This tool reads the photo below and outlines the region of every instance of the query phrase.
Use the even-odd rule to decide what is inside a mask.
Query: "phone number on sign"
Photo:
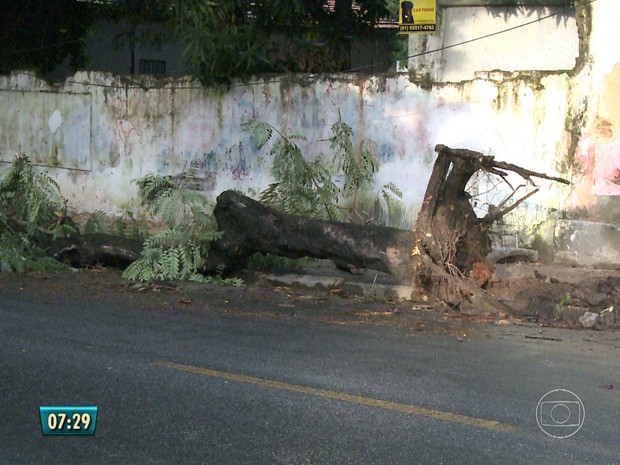
[[[400,27],[400,31],[403,32],[407,32],[428,31],[435,31],[436,29],[436,25],[434,24],[416,24],[414,25],[401,25]]]

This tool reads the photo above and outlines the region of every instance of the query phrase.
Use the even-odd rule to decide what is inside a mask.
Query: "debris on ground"
[[[579,317],[579,321],[584,328],[596,328],[598,324],[598,326],[602,325],[602,320],[597,313],[590,312],[586,312],[581,316]]]
[[[507,265],[497,265],[495,277],[488,287],[490,293],[513,309],[512,316],[527,321],[545,325],[579,329],[586,328],[620,328],[620,319],[614,305],[620,304],[620,270],[599,269],[590,267],[580,267],[558,264],[520,263]]]

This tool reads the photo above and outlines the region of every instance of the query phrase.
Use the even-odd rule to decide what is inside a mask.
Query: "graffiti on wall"
[[[172,82],[170,91],[134,89],[130,91],[109,91],[93,86],[93,94],[0,91],[4,112],[0,116],[2,147],[23,147],[49,158],[49,140],[59,148],[58,159],[61,166],[94,167],[92,176],[81,178],[79,183],[67,178],[61,188],[81,202],[76,208],[113,210],[133,205],[135,190],[122,188],[148,172],[173,176],[192,174],[192,188],[205,192],[212,200],[223,190],[230,188],[261,191],[272,182],[270,146],[258,147],[242,124],[244,118],[254,117],[289,135],[302,134],[304,139],[295,139],[306,159],[312,160],[322,153],[327,160],[334,150],[330,147],[331,127],[339,118],[352,127],[354,147],[367,147],[377,156],[379,168],[376,177],[376,188],[392,181],[404,191],[403,218],[413,218],[419,207],[430,172],[436,143],[484,151],[495,150],[505,160],[514,160],[543,172],[540,151],[533,157],[531,149],[544,134],[536,130],[542,124],[531,117],[531,106],[520,104],[520,94],[513,92],[515,103],[498,109],[495,101],[498,84],[480,80],[458,85],[446,85],[429,92],[404,77],[390,77],[382,80],[377,78],[332,80],[320,79],[299,83],[282,79],[266,80],[247,86],[235,86],[225,93],[199,89],[175,88]],[[604,158],[604,142],[598,135],[593,147],[583,151],[594,160],[608,160],[618,170],[616,146],[612,144]],[[565,107],[541,104],[552,109],[540,115],[551,125],[563,127],[566,115]],[[109,76],[92,74],[92,78],[113,86],[114,82]],[[606,112],[605,119],[611,122],[607,134],[618,125]],[[555,87],[564,91],[565,80],[559,80]],[[28,103],[31,94],[40,100]],[[16,97],[10,100],[5,96],[12,92]],[[608,180],[614,181],[616,175],[610,174]],[[15,126],[12,120],[18,120],[21,126]],[[551,142],[543,147],[556,147]]]
[[[129,108],[133,104],[128,97],[111,96],[106,99],[108,107],[111,111],[114,124],[113,129],[115,138],[118,148],[119,154],[123,156],[129,156],[133,152],[135,145],[143,143],[143,135],[141,125],[130,114]]]
[[[602,82],[596,117],[586,132],[582,135],[577,150],[576,156],[580,166],[573,199],[574,206],[587,206],[594,202],[597,196],[613,196],[620,195],[620,64],[616,64]]]

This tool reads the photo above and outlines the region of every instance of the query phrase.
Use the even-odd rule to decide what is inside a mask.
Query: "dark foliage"
[[[246,79],[255,74],[269,72],[329,72],[346,70],[350,68],[349,55],[352,41],[361,38],[368,39],[376,33],[374,27],[378,19],[388,16],[385,0],[363,0],[358,3],[359,8],[352,8],[351,0],[338,0],[334,3],[321,0],[217,0],[206,2],[199,0],[178,0],[175,5],[175,15],[179,37],[186,48],[185,56],[190,72],[206,84],[217,82],[228,82],[236,78]]]
[[[91,4],[74,0],[20,0],[18,1],[3,2],[2,11],[0,15],[0,68],[4,73],[17,69],[27,69],[42,73],[48,73],[66,60],[71,68],[77,69],[85,63],[85,42],[94,19],[94,12]]]

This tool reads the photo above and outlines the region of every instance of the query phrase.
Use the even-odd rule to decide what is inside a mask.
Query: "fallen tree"
[[[234,191],[226,191],[218,196],[214,213],[219,230],[223,232],[222,238],[213,243],[209,252],[208,263],[209,269],[213,270],[219,266],[224,265],[229,269],[239,269],[244,267],[248,259],[256,252],[267,253],[292,258],[309,257],[334,260],[339,263],[346,263],[358,268],[368,268],[389,273],[404,279],[409,279],[411,275],[411,251],[414,245],[414,234],[409,231],[373,225],[364,225],[321,220],[286,214]]]
[[[169,257],[172,268],[177,272],[185,243],[175,245],[176,254],[170,254],[167,238],[191,237],[199,241],[191,250],[210,244],[210,248],[204,272],[221,272],[223,266],[229,271],[243,268],[253,253],[262,252],[291,258],[310,257],[328,259],[351,268],[368,268],[389,273],[413,284],[416,292],[453,306],[465,304],[484,305],[493,310],[509,310],[488,296],[484,288],[494,269],[486,258],[491,249],[489,230],[492,224],[516,208],[538,191],[533,177],[568,184],[566,180],[495,160],[478,152],[437,145],[438,155],[430,177],[420,212],[413,232],[391,228],[321,220],[285,214],[233,191],[220,193],[214,212],[218,230],[205,235],[201,224],[211,224],[201,207],[205,200],[198,193],[183,189],[175,197],[175,187],[170,179],[154,176],[143,181],[146,200],[164,198],[156,205],[166,213],[172,228],[163,238],[149,239],[149,244],[159,246],[163,257]],[[139,240],[109,235],[78,235],[66,215],[66,201],[46,202],[40,184],[60,198],[56,185],[46,177],[35,174],[26,159],[18,158],[0,185],[0,200],[5,199],[1,210],[5,237],[16,238],[12,243],[22,243],[21,236],[29,237],[51,256],[78,266],[101,263],[125,266],[145,257]],[[478,171],[496,176],[509,188],[510,193],[496,206],[491,206],[483,217],[476,216],[467,187],[472,178]],[[5,247],[4,268],[19,261],[21,250]],[[186,212],[181,223],[194,233],[181,235],[176,220],[178,211]],[[527,183],[514,188],[508,181],[508,172],[514,173]],[[516,200],[516,194],[526,185],[532,189]],[[70,232],[59,239],[57,230]],[[46,214],[33,217],[33,211]],[[196,223],[196,218],[203,218],[203,223]]]
[[[86,233],[73,235],[69,237],[53,240],[49,237],[48,255],[74,267],[83,267],[99,265],[112,266],[123,269],[140,258],[142,247],[142,241],[137,238],[106,233]]]
[[[489,306],[495,310],[509,310],[500,303],[489,297],[483,289],[494,268],[485,258],[492,249],[489,231],[491,225],[516,208],[538,191],[532,178],[540,178],[568,184],[567,180],[532,171],[509,163],[501,162],[477,152],[438,145],[436,149],[438,155],[430,177],[420,212],[413,232],[377,226],[332,222],[284,214],[233,191],[226,191],[219,196],[214,212],[222,238],[212,245],[208,262],[211,269],[224,264],[230,269],[242,268],[253,253],[259,252],[294,258],[306,256],[333,260],[338,263],[348,263],[357,268],[368,268],[389,273],[411,282],[417,292],[454,306],[467,302]],[[481,171],[500,177],[510,188],[511,194],[481,218],[477,216],[471,204],[467,186],[474,174]],[[520,187],[513,188],[507,180],[508,172],[514,172],[535,189],[513,201]]]
[[[478,152],[462,149],[454,149],[438,144],[435,149],[438,155],[431,174],[414,230],[416,241],[412,254],[412,281],[415,288],[451,305],[458,305],[466,301],[479,305],[486,304],[497,310],[507,310],[502,304],[488,297],[482,289],[492,274],[493,266],[485,259],[492,249],[489,231],[492,224],[511,212],[539,190],[532,178],[539,178],[569,184],[567,180],[532,171],[509,163],[496,161],[493,156],[486,156]],[[466,188],[472,177],[478,170],[497,176],[510,188],[511,193],[496,206],[490,206],[487,214],[481,218],[477,216],[470,201],[471,197]],[[515,188],[507,181],[508,172],[514,172],[535,189],[515,200],[511,201],[522,186]]]
[[[24,154],[15,157],[13,163],[0,175],[0,272],[58,271],[69,268],[65,264],[81,267],[99,263],[123,267],[134,261],[140,257],[141,241],[112,234],[80,234],[78,227],[68,214],[67,199],[62,196],[59,185],[52,178],[36,169]]]

